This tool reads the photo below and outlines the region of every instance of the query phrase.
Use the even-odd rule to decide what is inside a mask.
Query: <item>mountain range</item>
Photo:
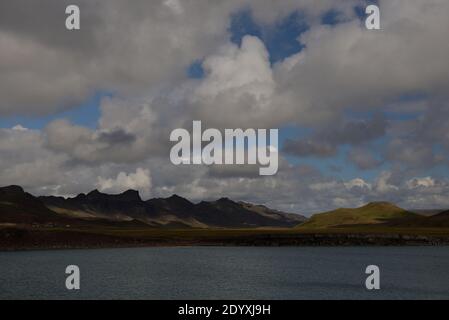
[[[205,201],[194,203],[177,195],[166,198],[156,198],[144,201],[136,190],[129,190],[120,194],[110,195],[97,190],[71,198],[48,196],[36,197],[26,192],[19,186],[0,187],[0,226],[16,225],[27,226],[52,226],[96,227],[139,228],[204,229],[218,229],[291,228],[296,227],[297,230],[311,230],[340,229],[346,227],[368,227],[372,228],[378,226],[396,228],[449,228],[449,210],[436,212],[432,215],[409,211],[387,202],[373,202],[358,208],[342,208],[314,215],[308,219],[302,215],[277,211],[264,206],[224,198],[214,201]]]
[[[265,206],[235,201],[225,198],[214,201],[205,201],[194,203],[177,195],[166,198],[157,198],[143,201],[137,191],[131,190],[113,195],[102,193],[97,190],[71,198],[48,196],[35,197],[18,186],[0,187],[0,250],[91,248],[120,247],[205,245],[210,246],[264,246],[305,245],[309,246],[374,245],[449,245],[449,211],[438,210],[436,214],[419,214],[386,202],[373,202],[358,208],[342,208],[314,215],[308,219],[300,215],[273,210]]]
[[[270,209],[264,206],[241,202],[237,202],[227,198],[223,198],[216,201],[193,203],[188,200],[177,195],[166,198],[159,198],[143,201],[137,191],[131,190],[115,195],[106,194],[95,190],[87,194],[80,194],[73,198],[68,198],[49,196],[36,197],[26,192],[19,186],[0,187],[0,224],[32,224],[39,225],[46,224],[66,226],[71,225],[115,225],[148,227],[181,228],[249,228],[272,227],[293,227],[303,222],[306,218],[300,215],[282,212]]]

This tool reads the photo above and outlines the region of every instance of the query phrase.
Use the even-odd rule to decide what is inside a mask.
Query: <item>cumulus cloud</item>
[[[0,8],[0,93],[0,114],[46,114],[78,103],[97,90],[113,91],[128,95],[145,92],[150,88],[161,87],[173,81],[184,79],[186,67],[193,61],[209,54],[227,38],[230,14],[248,8],[253,10],[255,18],[262,23],[273,23],[296,10],[302,10],[311,20],[315,20],[324,12],[335,6],[332,0],[322,0],[318,6],[315,1],[228,0],[211,4],[208,0],[191,1],[165,0],[135,0],[132,5],[120,0],[112,0],[105,2],[96,2],[80,0],[76,3],[81,9],[81,30],[69,33],[63,26],[65,7],[73,3],[68,0],[55,1],[49,0],[38,0],[30,4],[27,0],[1,1]],[[350,0],[340,6],[348,15],[355,0]]]
[[[376,191],[382,194],[388,194],[386,193],[397,191],[399,188],[395,185],[390,182],[391,176],[392,178],[392,173],[388,171],[383,171],[377,179],[375,183],[375,187]]]
[[[247,127],[251,123],[253,127],[259,124],[267,124],[266,119],[273,115],[278,106],[273,104],[273,97],[275,93],[275,84],[267,50],[259,38],[251,36],[245,36],[242,40],[241,48],[231,43],[226,44],[214,54],[206,58],[203,64],[206,74],[205,78],[196,87],[190,100],[194,115],[199,117],[211,126],[225,127],[230,125]],[[235,117],[238,112],[241,116]]]
[[[95,172],[101,172],[105,169],[101,167],[89,168],[69,165],[70,159],[65,155],[54,152],[46,148],[43,133],[37,130],[32,130],[0,129],[0,152],[2,156],[0,159],[0,180],[3,185],[21,185],[28,191],[38,195],[44,194],[63,195],[71,195],[79,193],[83,190],[90,190],[94,184]]]
[[[230,43],[205,59],[206,77],[194,92],[193,102],[195,114],[214,123],[244,125],[250,123],[260,126],[274,126],[287,123],[294,123],[311,126],[321,125],[326,126],[339,123],[344,110],[368,111],[381,109],[387,104],[408,93],[418,92],[436,96],[445,94],[445,90],[449,85],[449,72],[445,57],[449,54],[449,48],[446,30],[449,26],[443,10],[448,4],[438,0],[434,0],[432,6],[420,1],[380,1],[383,28],[389,32],[369,32],[358,19],[352,19],[334,26],[312,25],[309,30],[301,35],[300,40],[305,49],[272,67],[269,63],[265,46],[253,37],[243,38],[241,49]],[[380,116],[372,119],[371,123],[353,122],[333,132],[332,138],[354,144],[382,136],[387,128],[387,121]],[[231,117],[236,111],[241,117]],[[427,63],[421,62],[424,56]]]
[[[439,0],[428,2],[395,0],[397,1],[380,1],[382,20],[382,28],[388,32],[367,32],[362,23],[354,20],[334,26],[316,26],[301,36],[301,41],[307,48],[288,60],[285,66],[279,66],[276,81],[296,103],[302,105],[310,115],[319,115],[306,120],[324,121],[343,108],[355,107],[366,108],[377,108],[390,99],[411,92],[425,92],[431,94],[442,94],[449,85],[449,69],[444,57],[449,54],[449,44],[446,31],[449,27],[448,21],[442,11],[449,8],[449,3]]]
[[[420,187],[427,188],[435,186],[435,180],[431,177],[425,177],[421,178],[415,178],[411,179],[406,182],[407,187],[411,189],[418,188]]]
[[[87,162],[97,162],[99,161],[108,162],[106,161],[115,162],[133,161],[135,154],[129,151],[133,148],[136,138],[133,134],[126,132],[121,129],[117,129],[112,131],[92,131],[84,127],[74,125],[65,120],[56,120],[48,125],[46,129],[47,146],[52,150],[70,155],[75,160]]]
[[[34,186],[38,184],[45,185],[51,183],[54,177],[60,173],[52,171],[53,167],[61,162],[61,158],[56,156],[51,152],[43,148],[43,140],[39,131],[32,130],[0,129],[0,152],[2,155],[0,161],[0,181],[4,184],[20,184],[24,186]]]
[[[151,178],[150,171],[147,169],[137,168],[136,172],[128,174],[124,172],[119,173],[116,178],[104,178],[99,175],[97,185],[100,191],[115,193],[120,193],[126,191],[130,189],[139,191],[144,196],[149,196],[151,189]]]
[[[2,114],[25,113],[47,113],[83,100],[88,94],[98,90],[118,91],[124,94],[141,93],[185,78],[185,70],[192,61],[205,57],[204,66],[208,74],[191,99],[201,117],[230,123],[229,115],[235,110],[246,116],[238,118],[259,124],[273,125],[288,121],[309,124],[334,120],[345,107],[378,108],[383,103],[402,94],[416,91],[434,94],[443,94],[449,83],[446,58],[449,52],[447,37],[448,22],[444,13],[448,2],[437,0],[429,2],[413,0],[380,1],[383,28],[389,32],[368,32],[354,14],[354,7],[360,1],[345,1],[337,4],[333,1],[270,1],[231,0],[211,6],[207,1],[196,1],[185,4],[178,1],[134,1],[132,6],[113,0],[105,4],[83,1],[79,3],[83,13],[83,25],[80,32],[68,34],[59,24],[66,1],[41,0],[39,5],[31,6],[20,1],[2,3],[0,21],[0,40],[4,49],[0,61],[2,97]],[[311,29],[299,38],[306,49],[272,68],[268,62],[266,48],[258,39],[249,37],[244,40],[241,48],[225,43],[230,14],[244,8],[250,8],[259,23],[273,23],[297,10],[303,13]],[[344,16],[343,22],[334,26],[323,26],[315,21],[332,9]],[[36,24],[33,16],[39,16],[44,23]],[[426,57],[427,63],[422,63],[422,57]]]
[[[75,161],[84,162],[94,164],[111,162],[116,163],[136,163],[145,159],[150,155],[155,156],[165,155],[168,148],[168,139],[170,128],[161,126],[159,115],[155,108],[150,105],[151,99],[141,103],[115,98],[104,98],[101,103],[101,115],[96,129],[92,129],[70,123],[68,120],[60,119],[52,122],[44,128],[46,146],[53,151],[68,155]]]
[[[194,60],[206,54],[209,48],[220,42],[226,34],[229,13],[241,4],[235,1],[218,3],[211,7],[206,1],[194,1],[183,7],[179,1],[133,1],[132,5],[119,0],[104,2],[96,2],[81,0],[76,3],[81,9],[82,22],[80,31],[68,33],[63,26],[65,7],[73,2],[63,1],[40,0],[30,5],[29,1],[3,1],[0,5],[0,45],[2,49],[0,56],[0,93],[2,97],[0,110],[1,114],[45,114],[80,102],[96,90],[118,91],[124,94],[130,94],[147,91],[151,86],[160,86],[169,81],[184,78],[185,68]]]

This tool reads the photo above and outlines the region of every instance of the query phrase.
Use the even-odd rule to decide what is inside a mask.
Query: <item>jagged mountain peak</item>
[[[175,194],[166,199],[169,202],[175,204],[189,206],[194,204],[187,199],[176,194]]]
[[[223,197],[219,199],[214,202],[214,203],[218,204],[227,205],[238,205],[238,202],[236,202],[227,197]]]
[[[103,193],[96,189],[86,194],[88,195],[81,194],[76,197],[80,199],[85,198],[86,198],[90,200],[103,199],[111,199],[125,201],[138,201],[138,202],[142,201],[142,200],[138,191],[137,190],[133,190],[131,189],[119,194],[109,194]]]
[[[21,194],[25,193],[24,189],[20,186],[14,185],[9,185],[11,186],[2,187],[0,188],[0,192],[4,193],[13,194]]]
[[[186,198],[182,197],[177,194],[173,194],[173,195],[167,198],[167,200],[182,200],[189,201]]]
[[[142,201],[141,197],[140,196],[139,191],[130,189],[118,195],[117,196],[124,200],[131,201]]]
[[[107,196],[107,195],[100,192],[100,191],[96,189],[91,191],[85,195],[89,198],[94,198],[103,196]]]

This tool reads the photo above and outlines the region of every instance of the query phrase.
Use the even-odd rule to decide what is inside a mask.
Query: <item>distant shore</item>
[[[346,229],[334,230],[310,230],[306,231],[293,229],[213,229],[199,230],[147,229],[125,230],[118,229],[96,230],[88,230],[40,229],[7,227],[0,229],[0,251],[37,250],[62,249],[89,249],[127,247],[156,247],[179,246],[329,246],[436,246],[449,245],[449,232],[429,229],[417,231],[413,234],[406,230],[399,230],[395,233],[378,230],[350,230]]]

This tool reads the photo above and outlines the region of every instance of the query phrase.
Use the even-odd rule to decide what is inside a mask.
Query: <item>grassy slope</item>
[[[366,225],[374,225],[393,221],[399,219],[416,217],[418,215],[407,211],[392,204],[384,202],[380,202],[376,203],[371,203],[359,208],[350,209],[344,208],[331,211],[315,215],[305,223],[300,225],[299,228],[304,229],[323,229],[343,226]]]

